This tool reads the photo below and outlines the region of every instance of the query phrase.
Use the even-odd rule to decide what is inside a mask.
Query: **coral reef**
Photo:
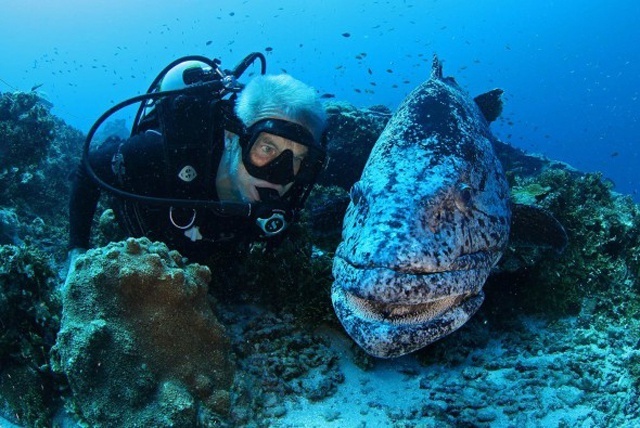
[[[539,175],[524,178],[516,177],[512,192],[513,200],[526,200],[552,213],[564,227],[569,237],[568,246],[562,254],[539,248],[510,248],[501,261],[501,267],[513,263],[515,258],[521,269],[499,275],[495,282],[506,294],[516,298],[509,304],[516,312],[541,313],[554,316],[578,313],[585,298],[600,296],[598,307],[610,311],[614,308],[630,315],[636,307],[628,297],[640,281],[640,209],[629,198],[612,192],[610,184],[601,178],[601,174],[579,174],[562,169],[547,169]]]
[[[613,320],[605,327],[592,325],[593,315],[589,310],[583,311],[576,317],[567,317],[553,321],[519,315],[508,329],[495,324],[482,311],[454,335],[445,338],[416,354],[422,365],[406,372],[404,406],[399,406],[379,398],[368,398],[384,410],[386,418],[378,418],[383,426],[465,426],[482,427],[505,426],[590,426],[595,427],[636,426],[640,411],[638,390],[633,384],[639,370],[629,363],[638,361],[637,338],[638,322],[628,323],[623,319]],[[419,388],[423,394],[414,393]]]
[[[177,253],[143,239],[106,244],[122,238],[108,209],[98,220],[94,242],[101,247],[81,258],[64,294],[64,317],[60,331],[61,305],[56,288],[65,253],[68,178],[81,156],[82,135],[48,113],[35,94],[3,94],[0,103],[0,323],[0,414],[23,426],[49,426],[62,398],[79,420],[92,426],[144,425],[149,426],[301,425],[289,421],[297,406],[307,411],[309,403],[340,407],[354,399],[344,390],[354,372],[345,372],[345,360],[357,366],[363,385],[358,399],[364,403],[369,420],[381,414],[398,427],[420,424],[473,426],[547,424],[631,426],[640,418],[640,348],[637,315],[640,310],[640,211],[629,198],[613,193],[610,183],[597,174],[584,174],[563,163],[528,154],[502,143],[495,148],[508,173],[514,202],[534,205],[551,213],[565,228],[570,240],[562,255],[550,248],[512,244],[485,287],[486,299],[479,313],[460,331],[417,353],[421,366],[395,373],[408,389],[422,391],[415,403],[399,408],[384,396],[373,398],[378,388],[365,371],[380,369],[379,362],[350,347],[334,316],[329,299],[332,255],[340,235],[341,219],[348,200],[348,189],[359,177],[370,150],[390,115],[385,108],[359,109],[345,103],[329,103],[328,149],[331,160],[318,188],[311,195],[301,223],[291,229],[289,238],[270,251],[258,245],[249,256],[231,252],[212,258],[207,268],[187,264]],[[325,424],[348,425],[335,410],[326,413]],[[540,396],[551,400],[553,409],[539,409]],[[229,331],[228,339],[216,316]]]
[[[342,225],[344,215],[350,201],[348,190],[338,186],[316,186],[311,193],[303,215],[303,219],[310,231],[313,244],[319,248],[332,254],[337,247],[341,239]]]
[[[0,170],[11,168],[22,168],[40,162],[45,156],[54,137],[54,121],[47,108],[41,103],[37,94],[33,92],[26,93],[22,92],[18,92],[11,94],[5,93],[0,96],[0,135],[2,135],[2,146],[0,146]]]
[[[18,245],[22,245],[22,240],[19,238],[18,233],[20,226],[19,221],[14,209],[6,209],[0,208],[0,245],[5,245],[9,244]]]
[[[146,238],[130,239],[88,252],[78,259],[68,285],[63,291],[63,313],[62,324],[52,356],[52,364],[55,370],[65,375],[73,394],[70,400],[74,411],[91,426],[216,426],[228,409],[233,370],[228,359],[229,343],[223,328],[216,319],[206,290],[212,275],[206,267],[194,264],[186,265],[180,255],[160,243],[152,243]]]
[[[249,256],[241,257],[230,257],[226,254],[218,254],[210,260],[208,265],[214,273],[210,290],[220,301],[242,303],[257,303],[276,312],[284,311],[295,315],[298,321],[312,323],[333,322],[335,318],[329,297],[330,289],[333,279],[331,272],[332,258],[330,254],[315,249],[312,245],[311,236],[303,225],[295,225],[291,228],[289,238],[276,248],[267,251],[259,246],[255,246]]]
[[[60,303],[54,290],[56,277],[51,260],[35,247],[0,246],[0,339],[0,407],[10,409],[9,414],[14,415],[17,421],[33,426],[44,426],[52,414],[51,408],[56,402],[59,395],[55,381],[49,369],[48,356],[59,327],[60,311]]]
[[[316,402],[332,396],[345,378],[338,364],[338,356],[327,339],[320,332],[325,328],[340,328],[332,308],[329,295],[332,279],[331,270],[332,256],[311,246],[311,237],[306,228],[299,225],[292,228],[289,239],[270,251],[261,251],[259,246],[247,257],[233,261],[222,255],[210,264],[213,275],[211,292],[218,297],[218,312],[222,322],[229,328],[237,370],[232,398],[231,423],[235,426],[273,426],[287,411],[283,398],[291,402],[305,400]]]
[[[317,402],[333,396],[345,378],[338,363],[338,355],[325,337],[314,331],[318,324],[303,324],[292,314],[285,312],[277,314],[252,305],[235,305],[226,307],[222,314],[224,323],[229,326],[232,336],[232,345],[238,368],[232,399],[231,423],[235,426],[277,426],[277,419],[285,415],[287,411],[285,401],[296,402],[303,400]]]
[[[1,93],[0,100],[0,208],[9,208],[13,210],[18,220],[15,237],[23,241],[52,251],[57,260],[62,260],[65,255],[64,247],[60,247],[57,243],[66,241],[66,215],[70,185],[69,176],[77,167],[80,158],[83,136],[79,131],[68,126],[60,119],[50,114],[49,108],[35,92]]]
[[[374,106],[368,109],[358,109],[350,104],[342,102],[331,102],[326,104],[326,110],[328,115],[327,128],[327,149],[329,162],[324,172],[318,180],[319,184],[325,186],[339,186],[347,190],[359,179],[373,145],[389,120],[391,113],[389,109],[383,106]]]

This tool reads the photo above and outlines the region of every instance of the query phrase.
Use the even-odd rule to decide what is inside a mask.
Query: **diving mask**
[[[325,152],[317,143],[312,134],[304,127],[296,123],[280,119],[268,118],[259,121],[249,127],[246,136],[242,139],[243,163],[249,174],[254,177],[274,184],[285,185],[293,182],[312,183],[324,164]],[[299,152],[295,147],[285,146],[280,147],[276,144],[264,143],[265,134],[272,134],[303,146],[307,149],[305,153]]]

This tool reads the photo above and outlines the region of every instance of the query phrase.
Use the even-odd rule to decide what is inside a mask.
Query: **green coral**
[[[534,205],[538,201],[542,199],[552,190],[551,187],[543,186],[538,183],[530,183],[524,186],[518,186],[511,189],[511,198],[515,203],[527,205]]]

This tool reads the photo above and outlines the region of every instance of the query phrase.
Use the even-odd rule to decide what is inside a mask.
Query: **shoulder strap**
[[[167,183],[168,190],[178,198],[200,198],[207,199],[216,197],[215,188],[211,179],[219,161],[222,149],[224,128],[219,125],[219,117],[217,104],[220,100],[212,100],[208,97],[181,95],[176,97],[166,98],[158,103],[158,119],[161,132],[164,138],[164,149]]]

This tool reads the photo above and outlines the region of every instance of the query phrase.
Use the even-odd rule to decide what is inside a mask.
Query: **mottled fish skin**
[[[510,227],[509,190],[502,167],[494,152],[488,123],[471,97],[459,87],[453,79],[443,77],[440,63],[435,57],[431,78],[414,90],[402,103],[375,144],[361,177],[351,190],[351,199],[343,224],[342,241],[336,252],[333,268],[332,300],[337,315],[349,335],[369,354],[383,358],[397,357],[419,349],[458,329],[479,309],[484,297],[482,288],[492,268],[498,261],[507,242]]]

